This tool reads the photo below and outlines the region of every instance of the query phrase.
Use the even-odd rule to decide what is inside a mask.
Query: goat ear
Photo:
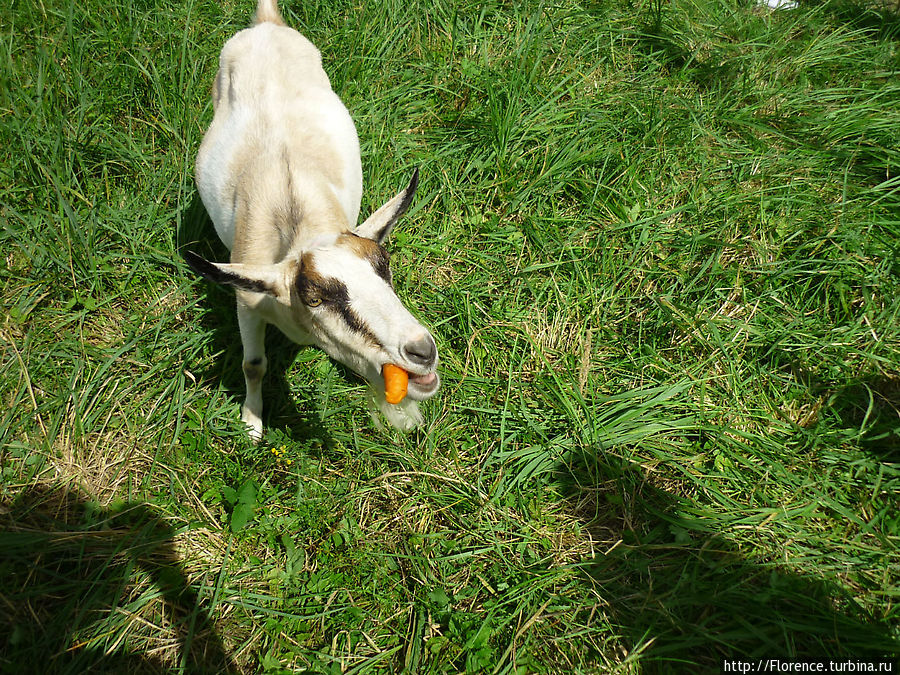
[[[372,240],[379,244],[383,243],[400,217],[405,213],[411,203],[418,184],[419,176],[419,171],[417,167],[407,187],[377,210],[363,223],[355,229],[355,234]]]
[[[260,293],[264,293],[274,296],[279,295],[284,286],[284,274],[280,265],[261,265],[222,263],[213,263],[190,251],[185,251],[184,257],[189,266],[198,274],[209,281],[219,284],[232,286],[242,290]]]

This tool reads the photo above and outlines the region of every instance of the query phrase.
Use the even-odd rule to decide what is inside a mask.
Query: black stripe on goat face
[[[338,314],[350,330],[358,334],[375,346],[383,349],[384,345],[378,339],[370,327],[351,307],[348,290],[344,283],[336,279],[320,275],[316,269],[310,254],[304,254],[301,259],[301,264],[294,282],[294,289],[300,301],[309,306],[320,304],[328,310]]]

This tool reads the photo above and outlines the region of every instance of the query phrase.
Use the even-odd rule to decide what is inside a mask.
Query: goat
[[[285,25],[275,0],[258,0],[254,26],[236,33],[223,47],[213,87],[213,119],[202,141],[195,163],[197,189],[221,240],[231,252],[230,263],[213,263],[188,250],[184,259],[195,272],[210,281],[235,287],[246,391],[241,417],[254,440],[262,437],[261,381],[267,368],[264,344],[265,326],[271,322],[297,344],[314,344],[367,380],[377,406],[392,425],[408,431],[424,421],[416,403],[436,395],[440,384],[437,347],[431,334],[409,312],[394,292],[385,239],[412,201],[418,182],[418,168],[407,186],[356,228],[362,196],[362,169],[357,131],[348,111],[332,89],[318,50],[307,38]],[[409,374],[408,395],[398,404],[386,403],[381,372],[385,364],[397,365]]]

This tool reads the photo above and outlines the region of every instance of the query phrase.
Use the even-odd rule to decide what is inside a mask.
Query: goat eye
[[[319,307],[322,303],[322,299],[318,297],[312,297],[306,300],[306,304],[310,307]]]

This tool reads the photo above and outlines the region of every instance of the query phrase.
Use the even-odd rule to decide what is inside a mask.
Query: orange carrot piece
[[[397,404],[405,398],[407,394],[408,384],[408,373],[398,366],[391,364],[384,364],[382,373],[385,383],[385,397],[388,403]]]

